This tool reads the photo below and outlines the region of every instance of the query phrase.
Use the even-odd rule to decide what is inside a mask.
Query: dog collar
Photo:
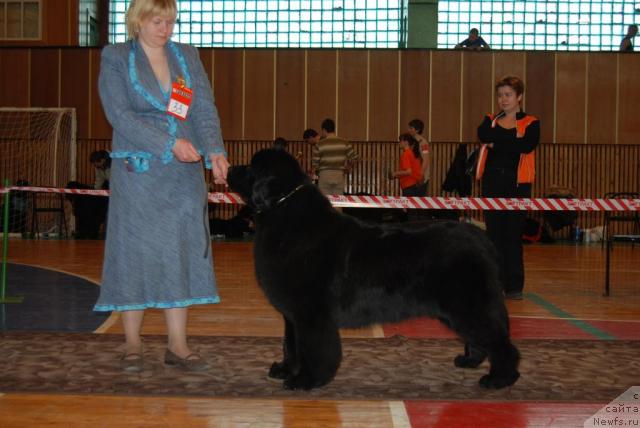
[[[306,185],[304,183],[299,185],[298,186],[286,195],[280,198],[276,203],[276,205],[279,205],[285,201],[289,198],[299,190]]]

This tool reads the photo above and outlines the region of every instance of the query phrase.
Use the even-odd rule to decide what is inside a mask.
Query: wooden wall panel
[[[422,50],[406,50],[401,52],[400,115],[400,131],[403,132],[408,129],[408,122],[416,118],[422,120],[426,126],[423,135],[427,136],[429,125],[429,96],[430,64],[430,51]]]
[[[244,106],[245,116],[244,139],[274,139],[274,116],[275,112],[274,103],[275,92],[274,79],[275,51],[271,49],[245,50],[245,95]]]
[[[560,143],[584,143],[585,133],[586,73],[586,55],[577,55],[570,53],[556,53],[556,76],[557,86],[556,115],[556,141]]]
[[[432,77],[431,88],[432,92],[431,103],[431,132],[427,139],[431,141],[443,142],[448,141],[459,141],[460,137],[461,113],[461,58],[463,54],[461,51],[450,52],[444,51],[432,51]]]
[[[527,75],[525,83],[525,88],[524,107],[527,112],[535,115],[540,119],[541,131],[541,142],[546,143],[554,142],[554,102],[555,80],[555,53],[551,52],[527,52],[526,60],[526,65]]]
[[[43,6],[42,16],[43,18],[43,38],[47,45],[52,46],[58,46],[73,45],[77,44],[77,29],[73,30],[78,24],[78,15],[76,1],[70,0],[48,0],[42,2]],[[75,33],[75,38],[72,37]]]
[[[58,83],[60,75],[59,71],[60,51],[57,49],[31,49],[31,62],[30,83],[31,87],[30,94],[30,107],[58,107],[59,87]]]
[[[477,141],[477,128],[486,114],[496,110],[493,101],[493,91],[492,56],[488,55],[484,52],[465,52],[463,56],[462,99],[462,141]]]
[[[494,63],[494,82],[507,75],[520,77],[522,79],[526,79],[525,58],[526,53],[522,51],[513,52],[505,51],[499,52],[492,52]]]
[[[278,50],[276,54],[276,126],[275,135],[280,136],[288,140],[298,140],[302,139],[302,134],[305,128],[305,89],[304,85],[305,61],[305,50]]]
[[[399,127],[399,75],[399,54],[397,50],[370,50],[369,107],[369,125],[368,140],[375,141],[393,141],[398,137]]]
[[[360,50],[346,51],[342,50],[338,52],[338,111],[336,123],[337,135],[349,140],[366,140],[368,100],[367,98],[368,84],[367,72],[368,64],[368,50]]]
[[[588,76],[587,99],[587,140],[590,143],[601,144],[614,144],[616,135],[616,82],[615,78],[617,70],[616,54],[610,53],[590,53],[588,56],[588,68],[587,72]]]
[[[199,56],[206,74],[207,74],[210,83],[213,88],[214,79],[213,60],[214,50],[210,49],[198,49]]]
[[[77,134],[77,139],[84,139],[89,137],[89,110],[90,106],[87,94],[91,88],[90,82],[89,49],[62,49],[61,54],[60,107],[71,107],[76,108]]]
[[[30,50],[26,48],[22,49],[4,49],[0,50],[0,106],[7,107],[29,107],[29,74]]]
[[[244,75],[244,50],[220,49],[214,50],[214,91],[216,104],[220,118],[223,138],[228,139],[243,139],[243,107],[244,87],[243,83]]]
[[[306,52],[307,58],[307,79],[306,83],[307,99],[307,107],[306,128],[312,128],[320,132],[320,126],[322,121],[326,118],[336,118],[337,90],[337,51],[333,50],[309,50]]]
[[[638,117],[638,113],[640,96],[640,57],[636,54],[618,54],[619,97],[619,101],[618,112],[619,116],[618,123],[618,143],[623,144],[640,144],[640,121]]]
[[[24,41],[18,40],[0,40],[0,46],[18,46],[23,47],[46,46],[77,46],[79,38],[79,9],[78,0],[41,0],[42,7],[41,14],[42,18],[41,39]]]
[[[406,130],[409,119],[420,118],[426,123],[425,137],[433,141],[474,140],[478,116],[492,109],[493,81],[487,77],[491,57],[493,70],[516,69],[522,56],[516,52],[480,52],[408,50],[397,51],[370,50],[258,50],[246,51],[250,57],[245,67],[245,51],[238,49],[200,49],[205,70],[212,76],[225,139],[273,139],[275,130],[290,140],[300,139],[302,130],[307,127],[319,128],[321,121],[328,116],[337,120],[339,132],[354,140],[395,140],[398,132]],[[640,121],[636,120],[637,100],[640,96],[640,56],[613,53],[553,52],[525,52],[525,110],[541,118],[542,142],[609,144],[640,144]],[[96,86],[100,59],[99,50],[94,48],[0,48],[0,106],[76,107],[79,121],[79,138],[110,138],[111,130],[102,113]]]
[[[91,54],[91,70],[90,83],[91,87],[90,96],[90,134],[92,139],[110,139],[112,135],[112,130],[111,126],[108,122],[104,113],[101,102],[98,87],[98,79],[100,70],[101,58],[101,50],[97,48],[90,50]]]
[[[68,0],[68,9],[69,11],[67,19],[68,20],[67,43],[70,46],[78,46],[80,38],[79,34],[80,18],[79,16],[80,12],[80,6],[78,0]],[[97,1],[99,0],[92,0]]]

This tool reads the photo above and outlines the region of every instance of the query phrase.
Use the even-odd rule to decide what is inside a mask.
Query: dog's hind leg
[[[492,344],[488,348],[489,359],[491,364],[490,372],[481,378],[479,382],[481,386],[490,389],[497,389],[512,385],[517,381],[520,375],[517,368],[520,357],[519,351],[511,342],[508,338],[500,342]]]
[[[454,366],[461,368],[476,368],[487,358],[487,353],[483,350],[472,344],[467,342],[465,344],[464,353],[455,357],[454,362]],[[449,319],[443,316],[437,318],[437,319],[450,329],[455,330],[452,325]]]
[[[322,319],[303,316],[302,319],[297,320],[295,326],[297,354],[300,364],[298,372],[291,374],[285,381],[283,386],[287,389],[302,389],[307,390],[325,385],[333,379],[342,359],[340,335],[337,326],[329,317]]]
[[[486,312],[484,312],[485,317],[480,324],[487,326],[479,331],[483,332],[478,339],[477,345],[487,352],[490,363],[490,369],[489,373],[480,379],[480,385],[486,388],[493,389],[497,389],[512,385],[517,381],[520,376],[518,369],[518,365],[520,360],[520,354],[517,348],[512,344],[509,334],[509,320],[507,310],[502,299],[498,299],[489,304]]]
[[[297,356],[294,326],[295,325],[285,317],[283,317],[284,319],[285,328],[283,342],[283,360],[280,362],[274,362],[270,368],[268,376],[271,378],[284,380],[285,379],[293,374],[297,373],[299,369],[299,362]]]
[[[480,378],[480,385],[487,388],[496,389],[512,385],[516,382],[520,375],[517,369],[519,358],[519,352],[509,339],[508,319],[505,306],[500,302],[493,310],[486,308],[473,314],[467,313],[463,316],[449,316],[451,328],[465,340],[465,355],[459,355],[453,362],[458,367],[477,367],[488,356],[490,364],[490,373]]]
[[[464,354],[459,355],[455,357],[454,362],[454,366],[461,368],[477,368],[487,357],[487,353],[482,349],[470,343],[465,343]]]

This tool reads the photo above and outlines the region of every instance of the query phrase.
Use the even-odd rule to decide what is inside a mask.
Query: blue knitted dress
[[[176,138],[185,138],[192,142],[204,157],[211,153],[224,153],[219,121],[210,85],[195,48],[171,42],[165,46],[172,82],[180,80],[193,90],[193,100],[186,120],[182,121],[165,113],[169,97],[158,83],[142,47],[135,41],[107,46],[103,49],[99,83],[99,91],[105,113],[113,128],[112,157],[108,221],[101,289],[94,311],[120,311],[150,308],[169,308],[219,302],[214,276],[208,220],[207,188],[201,163],[183,163],[175,159],[171,151]]]

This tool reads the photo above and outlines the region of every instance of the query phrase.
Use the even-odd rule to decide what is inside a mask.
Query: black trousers
[[[428,182],[422,182],[409,187],[402,189],[402,196],[409,197],[417,197],[426,196],[426,191]],[[407,219],[410,221],[419,221],[427,218],[426,210],[418,209],[409,209],[407,215]]]
[[[522,231],[526,216],[526,211],[484,211],[484,217],[488,235],[498,251],[504,289],[505,293],[522,292],[524,287],[524,277],[525,279],[523,256]],[[486,170],[483,177],[482,186],[482,193],[484,197],[518,197],[527,198],[531,197],[531,184],[517,184],[517,172],[506,169],[497,168],[490,170]]]

